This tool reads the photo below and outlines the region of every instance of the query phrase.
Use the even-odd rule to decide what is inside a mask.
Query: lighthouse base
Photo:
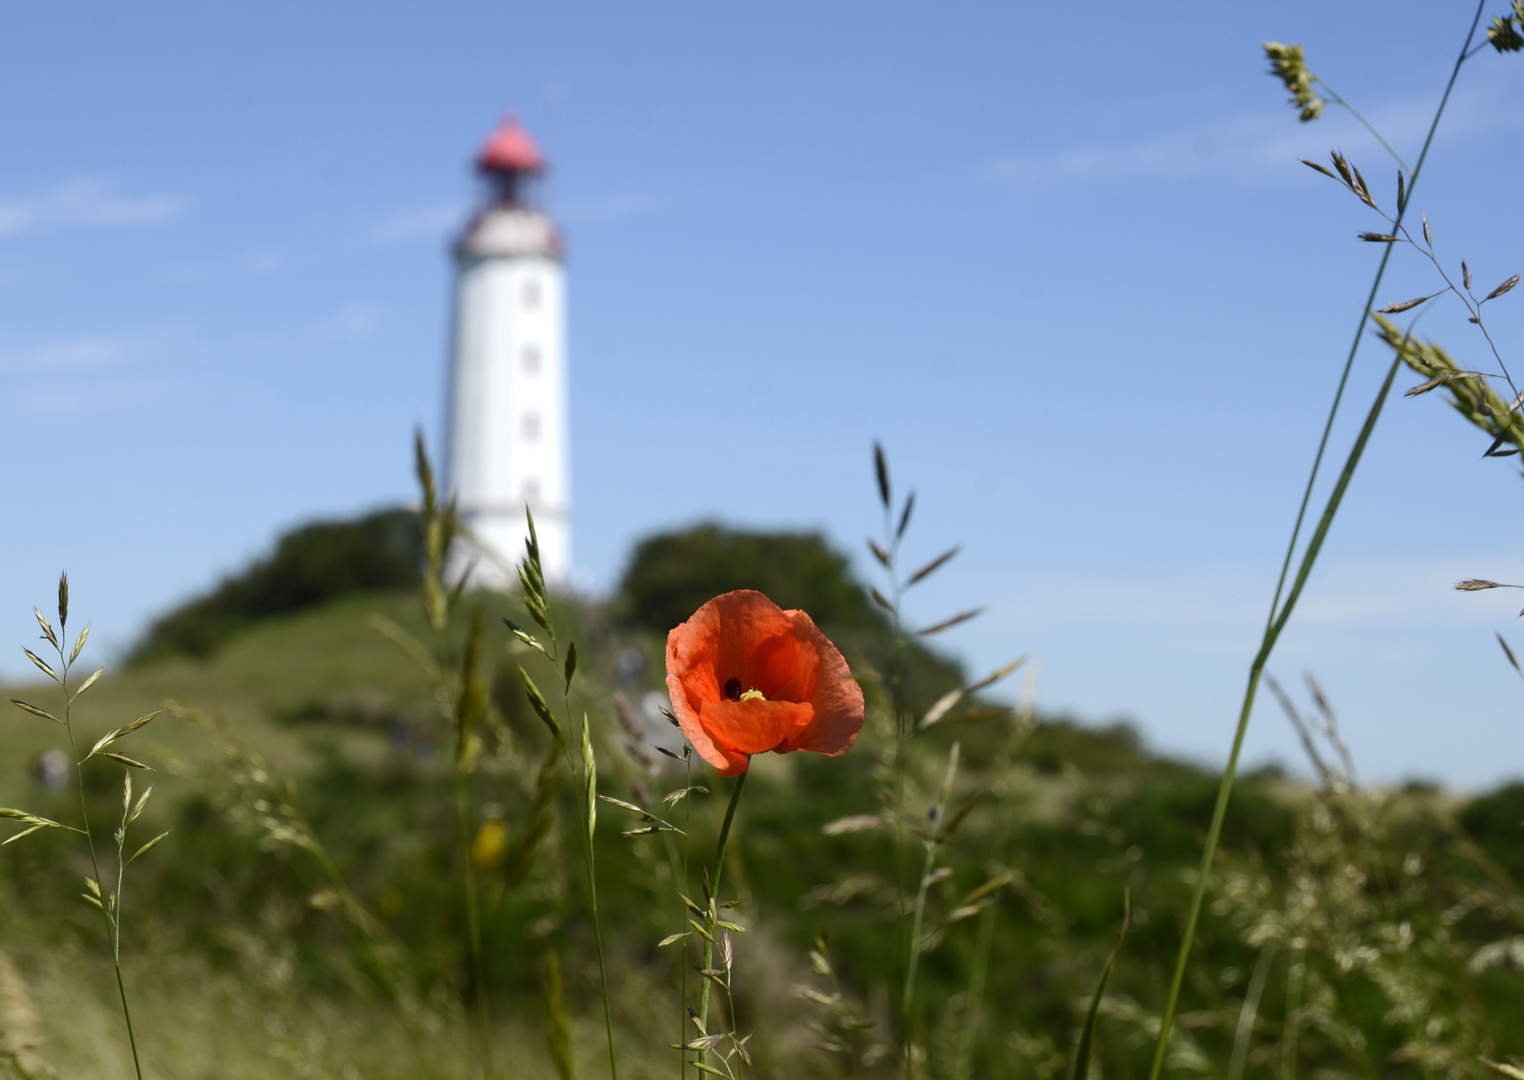
[[[454,584],[466,577],[466,590],[511,591],[519,587],[517,567],[526,557],[528,525],[525,512],[491,512],[462,510],[459,517],[469,532],[469,537],[457,539],[450,552],[447,577]],[[552,588],[565,585],[570,569],[570,534],[568,516],[551,508],[535,508],[534,523],[540,551],[541,564],[547,585]]]

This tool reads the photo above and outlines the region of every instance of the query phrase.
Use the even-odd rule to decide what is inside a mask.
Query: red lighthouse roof
[[[483,172],[498,173],[529,173],[542,171],[545,161],[538,147],[520,125],[516,116],[509,114],[483,144],[477,158],[477,165]]]

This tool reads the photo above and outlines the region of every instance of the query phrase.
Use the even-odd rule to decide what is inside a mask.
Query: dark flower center
[[[723,690],[724,696],[727,700],[739,702],[743,687],[741,680],[735,677],[731,677],[725,682]]]

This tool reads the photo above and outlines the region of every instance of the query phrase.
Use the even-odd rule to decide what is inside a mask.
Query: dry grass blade
[[[104,666],[95,670],[73,693],[72,697],[76,698],[82,694],[96,683],[104,673]]]
[[[597,808],[597,777],[596,762],[590,736],[590,724],[588,715],[585,711],[581,729],[581,755],[584,773],[586,817],[586,831],[590,844],[595,831]]]
[[[380,614],[373,614],[368,620],[371,627],[389,639],[406,653],[432,681],[438,682],[441,678],[439,670],[433,658],[425,647],[414,637],[391,620]]]
[[[829,836],[845,835],[869,830],[884,824],[886,819],[880,814],[859,814],[842,817],[828,823],[822,827],[822,834]]]
[[[153,771],[151,767],[137,760],[116,752],[107,752],[99,755],[114,760],[130,768],[149,771]]]
[[[1397,242],[1399,238],[1391,234],[1372,232],[1365,232],[1358,234],[1358,238],[1364,241],[1370,242],[1387,243],[1393,243]]]
[[[896,540],[903,538],[909,524],[915,503],[915,494],[913,490],[906,498],[896,530]]]
[[[646,811],[637,805],[611,796],[599,794],[598,799],[612,804],[640,815],[644,817],[648,816]]]
[[[72,664],[79,656],[91,632],[91,624],[87,623],[86,627],[80,633],[72,649],[69,662]],[[57,647],[56,641],[54,646]]]
[[[883,506],[887,510],[891,503],[891,490],[887,463],[885,454],[880,443],[874,442],[874,459],[875,473],[878,489]]]
[[[58,641],[50,624],[46,618],[39,609],[34,607],[34,615],[43,633],[44,637],[55,648],[59,648]]]
[[[1298,159],[1305,165],[1330,178],[1338,180],[1334,173],[1327,168],[1309,160],[1305,159]]]
[[[1515,274],[1497,287],[1485,297],[1483,302],[1494,299],[1503,295],[1511,290],[1518,284],[1521,279],[1521,275]]]
[[[58,677],[52,668],[44,661],[29,649],[23,648],[24,653],[34,665],[55,682],[58,682]]]
[[[961,546],[955,546],[912,573],[906,581],[907,588],[920,582],[940,568],[957,555],[961,551]]]
[[[1003,666],[981,680],[966,688],[966,693],[973,694],[985,689],[1016,671],[1026,662],[1026,657],[1021,657]]]
[[[915,632],[915,636],[922,637],[929,636],[946,630],[977,617],[985,610],[982,606],[960,612],[942,621],[920,629]]]
[[[1465,288],[1470,292],[1473,282],[1473,277],[1470,269],[1467,263],[1463,260],[1461,264],[1462,268],[1463,282]]]
[[[1518,588],[1522,587],[1483,579],[1467,579],[1455,584],[1454,589],[1458,591],[1479,591],[1497,588]]]
[[[1354,173],[1356,183],[1355,188],[1355,192],[1361,200],[1373,209],[1380,210],[1370,193],[1368,187],[1358,169],[1352,166]]]
[[[917,731],[923,731],[937,723],[961,700],[965,692],[961,687],[948,692],[936,701],[928,710],[917,725]]]
[[[62,724],[63,722],[48,712],[39,708],[17,699],[7,699],[16,707],[30,714]]]
[[[1501,634],[1499,632],[1496,637],[1508,660],[1514,670],[1524,676],[1524,669],[1521,669],[1520,665],[1513,651]]]
[[[1481,1062],[1497,1072],[1514,1080],[1524,1080],[1524,1069],[1511,1064],[1493,1061],[1485,1057],[1479,1057]]]
[[[1383,308],[1379,309],[1379,313],[1384,314],[1399,313],[1411,309],[1440,294],[1430,294],[1432,295],[1411,299],[1403,302],[1390,304]]]
[[[1411,388],[1404,393],[1404,397],[1411,397],[1423,394],[1441,385],[1457,379],[1479,379],[1483,377],[1480,372],[1466,371],[1454,371],[1452,372],[1444,372],[1431,378],[1423,383]]]

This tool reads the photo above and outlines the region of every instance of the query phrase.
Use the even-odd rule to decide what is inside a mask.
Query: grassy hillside
[[[132,871],[124,954],[156,1075],[465,1075],[465,966],[450,792],[449,740],[427,679],[372,623],[377,615],[428,639],[416,594],[361,592],[244,629],[208,658],[164,657],[109,674],[78,703],[82,739],[177,699],[219,719],[262,763],[227,757],[194,722],[167,713],[137,736],[133,752],[158,768],[143,835],[173,826],[172,836]],[[1009,719],[941,725],[911,744],[905,780],[911,805],[927,806],[956,741],[962,754],[956,793],[979,794],[929,893],[929,925],[938,933],[924,959],[924,1037],[943,1063],[966,1059],[972,1075],[1050,1077],[1060,1072],[1129,893],[1133,926],[1103,1014],[1099,1059],[1105,1071],[1133,1075],[1150,1009],[1160,998],[1215,790],[1214,777],[1147,752],[1132,731],[1047,719],[1020,740]],[[1182,1062],[1226,1061],[1258,965],[1301,956],[1303,987],[1343,986],[1347,996],[1301,1022],[1300,1055],[1337,1071],[1354,1055],[1395,1076],[1420,1069],[1384,990],[1421,952],[1394,952],[1381,935],[1414,926],[1434,962],[1462,969],[1522,905],[1503,875],[1524,863],[1518,792],[1508,789],[1463,808],[1436,794],[1316,789],[1269,774],[1247,778],[1228,818],[1222,889],[1206,925],[1182,1037]],[[880,810],[894,738],[873,718],[854,750],[838,760],[803,754],[757,757],[731,852],[730,881],[741,897],[737,1022],[753,1032],[759,1076],[829,1076],[852,1072],[847,1059],[815,1048],[841,1017],[797,992],[824,986],[807,959],[818,936],[830,940],[847,1007],[876,1025],[860,1034],[868,1073],[875,1073],[872,1044],[891,1028],[905,945],[895,919],[895,848],[886,828],[827,835],[829,822]],[[521,699],[520,662],[548,686],[553,678],[494,616],[520,608],[511,597],[486,597],[489,663],[500,725],[471,791],[499,1050],[520,1076],[553,1075],[543,1033],[546,954],[561,956],[578,1057],[597,1075],[597,981],[572,828],[571,790],[562,784],[551,833],[521,881],[511,882],[509,851],[531,822],[534,781],[549,742]],[[61,837],[44,833],[0,850],[0,888],[8,915],[0,939],[40,1009],[41,1056],[72,1075],[111,1075],[117,1034],[96,949],[99,923],[75,896],[84,869]],[[684,922],[674,896],[671,836],[621,837],[633,819],[605,806],[598,830],[600,884],[628,1076],[666,1075],[676,1063],[662,1048],[679,1037],[676,955],[655,945]],[[558,619],[577,628],[588,682],[573,706],[591,715],[602,792],[649,806],[684,783],[684,766],[650,752],[644,726],[621,721],[616,689],[639,711],[642,693],[661,687],[660,639],[585,607],[560,606]],[[1524,1053],[1523,1022],[1505,963],[1470,973],[1468,1001],[1427,1004],[1479,1051]],[[38,754],[59,742],[60,728],[16,711],[0,744],[0,802],[67,819],[68,793],[48,791],[33,773]],[[370,940],[325,897],[331,883],[309,851],[272,840],[270,801],[289,779],[305,821],[381,931]],[[716,793],[675,807],[696,861],[711,848],[728,782],[694,775]],[[235,1044],[240,1071],[211,1071],[221,1016],[261,1017]],[[121,769],[91,762],[91,797],[103,821],[119,811]],[[1285,992],[1259,1005],[1266,1046],[1284,1042]],[[402,971],[418,1014],[409,1022],[385,990],[388,970]],[[962,917],[959,899],[1000,874],[994,905]],[[1331,982],[1310,969],[1317,948],[1337,973],[1340,947],[1365,958]],[[49,708],[47,689],[29,684],[5,692]],[[1353,874],[1366,883],[1337,896],[1318,893]],[[986,956],[977,1018],[970,979]],[[1397,967],[1376,979],[1365,969],[1389,959]],[[1352,1050],[1340,1024],[1366,1032]]]

